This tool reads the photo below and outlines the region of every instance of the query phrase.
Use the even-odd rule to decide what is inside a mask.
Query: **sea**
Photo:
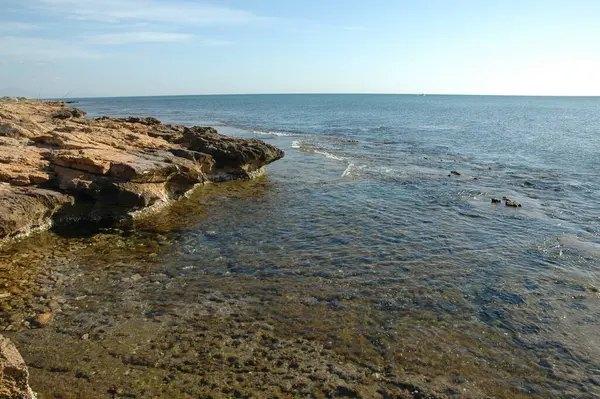
[[[319,354],[296,355],[301,368],[283,359],[282,379],[293,378],[288,397],[390,397],[403,390],[411,397],[600,397],[600,97],[558,97],[334,94],[289,94],[98,98],[84,98],[74,105],[88,113],[87,117],[153,116],[165,123],[216,127],[223,134],[261,139],[286,151],[284,158],[268,166],[265,176],[255,180],[210,185],[172,207],[137,223],[131,230],[99,233],[78,240],[109,240],[106,247],[87,241],[95,256],[80,249],[69,254],[69,263],[94,280],[75,298],[98,295],[94,287],[101,287],[103,298],[64,315],[64,323],[76,330],[85,311],[90,319],[101,315],[115,325],[135,302],[144,309],[131,314],[154,324],[138,329],[160,328],[165,337],[197,333],[191,318],[204,316],[206,335],[215,326],[224,342],[245,341],[246,326],[260,319],[282,343],[255,357],[261,359],[317,344]],[[225,397],[251,397],[271,383],[251,377],[261,373],[250,362],[241,364],[247,377],[209,382]],[[313,377],[318,367],[303,369],[309,357],[316,363],[331,364],[328,372],[343,382],[332,383],[329,396]],[[231,344],[225,352],[224,368],[206,370],[213,374],[233,375],[232,358],[244,357]],[[28,359],[38,361],[39,335],[20,338]],[[199,355],[195,370],[165,367],[176,381],[211,362]],[[131,250],[127,241],[141,237],[157,244],[148,251]],[[50,391],[61,390],[49,371],[37,380]],[[209,307],[203,300],[218,295],[222,308]],[[180,319],[188,320],[183,332],[167,326]],[[96,340],[111,340],[106,324]],[[519,202],[519,207],[505,206],[505,198]],[[176,289],[155,276],[163,273]],[[347,368],[338,373],[331,370],[337,364]],[[272,394],[284,398],[284,387]]]

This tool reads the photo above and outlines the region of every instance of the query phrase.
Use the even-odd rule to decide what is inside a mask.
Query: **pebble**
[[[9,297],[13,294],[9,293],[0,293],[0,299],[4,299]]]
[[[131,281],[136,282],[142,279],[142,276],[139,274],[135,274],[130,277],[130,279]]]
[[[50,324],[53,318],[54,317],[52,313],[42,313],[44,314],[40,314],[33,319],[32,321],[34,325],[35,326],[41,328],[45,327]]]
[[[85,334],[83,334],[81,338],[83,340],[88,340],[89,338],[89,334],[87,333]]]
[[[48,307],[54,312],[58,312],[60,311],[60,307],[59,303],[55,300],[52,300],[48,302]]]

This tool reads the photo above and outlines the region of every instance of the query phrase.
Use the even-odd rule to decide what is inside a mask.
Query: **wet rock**
[[[492,204],[500,204],[501,202],[501,200],[497,198],[492,198],[491,201]]]
[[[35,399],[35,395],[29,386],[29,373],[26,364],[16,348],[10,340],[0,335],[0,374],[1,378],[0,389],[0,398],[25,399]]]
[[[59,312],[61,309],[60,305],[57,301],[53,300],[52,300],[48,302],[48,306],[51,310],[53,312]]]
[[[63,206],[72,203],[73,199],[69,196],[58,192],[45,189],[31,187],[15,187],[0,183],[0,239],[28,233],[35,229],[43,227],[47,225],[55,213]]]
[[[225,136],[218,133],[216,129],[209,127],[195,127],[189,128],[185,127],[180,144],[190,150],[211,155],[216,162],[214,170],[211,174],[216,175],[225,173],[232,174],[239,177],[250,177],[250,173],[257,171],[265,165],[284,157],[284,152],[275,147],[267,144],[262,141],[255,139],[234,138]]]
[[[521,204],[519,202],[506,198],[505,199],[505,205],[509,207],[521,207]]]
[[[460,176],[462,174],[457,171],[453,170],[450,173],[450,175],[456,176]]]
[[[54,315],[51,313],[44,313],[38,315],[30,321],[32,326],[39,328],[43,328],[47,326],[52,322]]]

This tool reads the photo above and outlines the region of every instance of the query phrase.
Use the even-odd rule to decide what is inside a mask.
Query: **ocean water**
[[[128,236],[167,237],[169,244],[135,256],[129,251],[93,258],[74,251],[70,258],[90,275],[123,264],[151,263],[154,269],[177,277],[182,285],[178,294],[146,288],[129,288],[144,307],[171,306],[154,325],[168,325],[168,319],[187,317],[184,310],[198,305],[200,295],[233,295],[242,312],[270,323],[281,337],[319,343],[342,363],[367,371],[371,379],[353,380],[353,392],[369,398],[369,386],[381,385],[380,397],[393,397],[393,389],[407,388],[414,397],[426,397],[419,389],[434,397],[592,397],[600,395],[600,208],[600,98],[373,95],[238,95],[80,99],[77,106],[88,112],[88,117],[137,115],[154,116],[166,123],[215,126],[224,134],[259,138],[286,151],[285,158],[269,166],[265,177],[253,182],[235,182],[203,189],[185,204],[179,204],[148,220],[141,221]],[[95,277],[99,287],[117,297],[109,307],[91,306],[106,311],[105,318],[124,311],[123,287],[110,284],[110,276]],[[250,377],[244,383],[230,382],[244,395],[260,385]],[[514,209],[490,201],[504,196],[523,204]],[[29,357],[35,361],[33,336],[21,339]]]

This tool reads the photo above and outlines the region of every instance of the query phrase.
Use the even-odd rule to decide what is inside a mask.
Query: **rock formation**
[[[36,399],[29,385],[29,372],[23,359],[16,348],[10,340],[0,335],[0,398],[15,399]]]
[[[191,127],[163,124],[153,117],[101,118],[90,120],[84,118],[85,113],[77,108],[66,107],[62,102],[40,101],[0,101],[0,239],[27,233],[32,230],[46,226],[58,212],[68,217],[68,210],[87,203],[86,217],[117,217],[178,198],[199,184],[234,179],[246,179],[261,174],[264,166],[284,156],[282,151],[259,140],[223,136],[211,127]]]

